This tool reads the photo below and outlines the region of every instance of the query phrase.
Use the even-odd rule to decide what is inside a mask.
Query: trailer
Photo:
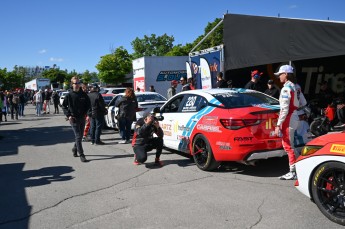
[[[34,90],[36,91],[40,89],[42,90],[46,89],[49,89],[51,85],[50,80],[51,79],[43,78],[37,78],[25,83],[25,89]]]
[[[133,66],[133,85],[135,90],[139,88],[140,91],[149,91],[149,87],[152,85],[158,93],[166,97],[167,93],[167,89],[171,86],[171,81],[175,80],[179,81],[181,77],[187,77],[187,72],[185,68],[186,64],[188,60],[188,56],[146,56],[133,60],[132,64]],[[179,89],[176,90],[179,91]]]

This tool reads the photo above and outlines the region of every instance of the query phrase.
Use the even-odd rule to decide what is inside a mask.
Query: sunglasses
[[[79,82],[75,82],[77,83],[71,83],[77,85],[78,85],[82,84]]]

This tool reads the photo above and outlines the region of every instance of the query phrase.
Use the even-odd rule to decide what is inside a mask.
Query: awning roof
[[[224,50],[225,70],[235,69],[266,64],[298,60],[318,58],[332,56],[345,55],[345,23],[343,22],[312,20],[280,18],[230,14],[224,15]]]

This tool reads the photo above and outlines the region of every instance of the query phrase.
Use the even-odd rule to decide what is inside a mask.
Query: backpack
[[[19,96],[17,94],[13,94],[12,103],[14,104],[18,104],[19,102]]]

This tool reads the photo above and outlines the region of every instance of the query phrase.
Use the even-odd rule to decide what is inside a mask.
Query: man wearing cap
[[[147,114],[145,118],[140,118],[136,123],[132,143],[133,150],[135,154],[134,164],[139,165],[140,163],[144,163],[147,159],[147,152],[152,151],[150,150],[156,149],[156,153],[155,164],[160,166],[164,166],[160,158],[162,152],[163,146],[163,138],[164,134],[162,129],[159,124],[158,120],[151,114]]]
[[[264,88],[259,81],[263,73],[261,71],[261,73],[257,70],[255,70],[251,72],[251,80],[246,84],[244,88],[246,89],[250,89],[262,92],[264,92]]]
[[[167,99],[169,99],[175,95],[176,93],[176,88],[178,84],[178,81],[174,80],[172,80],[171,82],[171,86],[172,87],[168,88],[167,93]]]
[[[279,87],[278,89],[276,85],[275,85],[273,80],[268,80],[267,86],[269,87],[265,90],[265,92],[264,93],[277,99],[279,99],[279,96],[280,92]]]
[[[182,86],[182,91],[186,91],[191,90],[190,84],[188,83],[186,78],[185,77],[181,77],[180,80],[180,82]]]
[[[276,127],[275,128],[275,133],[277,136],[282,135],[282,143],[283,147],[287,154],[289,159],[289,163],[290,171],[286,174],[280,177],[281,180],[292,180],[297,179],[295,164],[296,160],[294,144],[294,138],[295,132],[298,126],[299,120],[297,110],[299,106],[299,102],[295,84],[290,81],[294,78],[293,74],[293,70],[292,66],[288,65],[284,65],[280,67],[279,72],[273,73],[277,76],[279,76],[280,82],[284,84],[281,90],[279,98],[280,108],[280,112]]]

